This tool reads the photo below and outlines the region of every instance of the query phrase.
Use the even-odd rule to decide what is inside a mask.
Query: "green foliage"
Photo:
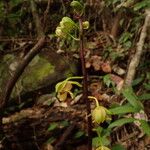
[[[130,87],[128,87],[122,90],[123,97],[124,96],[127,100],[135,109],[139,110],[143,109],[143,105],[142,104],[138,99],[138,98],[133,91],[134,90]]]
[[[139,120],[140,124],[141,123],[140,127],[141,126],[145,134],[148,134],[146,135],[150,136],[150,126],[147,121],[143,120]]]
[[[97,148],[96,150],[107,149],[107,146],[111,143],[108,139],[112,130],[112,128],[125,125],[129,123],[133,123],[136,121],[140,122],[143,129],[144,133],[149,135],[150,129],[149,125],[145,120],[141,120],[141,118],[136,119],[134,118],[126,118],[125,115],[128,114],[134,114],[139,112],[144,109],[141,99],[149,99],[150,95],[144,95],[140,97],[136,96],[136,95],[131,87],[127,87],[122,90],[123,97],[127,100],[125,104],[119,106],[113,107],[108,110],[104,106],[99,106],[98,102],[96,102],[96,108],[91,113],[93,121],[97,124],[103,123],[105,120],[109,125],[107,129],[100,127],[100,126],[92,130],[96,131],[97,135],[98,136],[94,137],[92,142],[93,146]],[[149,6],[149,0],[144,0],[146,5],[142,2],[135,3],[134,0],[128,0],[124,1],[120,0],[107,0],[104,2],[107,7],[113,8],[113,13],[116,13],[121,10],[123,12],[128,12],[135,16],[131,19],[129,23],[127,23],[124,17],[120,22],[121,30],[126,29],[122,33],[118,41],[117,51],[113,53],[113,49],[111,46],[106,48],[112,61],[115,61],[119,57],[125,56],[124,52],[126,52],[132,47],[136,45],[133,41],[136,36],[138,30],[143,18],[142,10],[143,10]],[[75,30],[80,33],[78,23],[75,23],[72,19],[68,17],[64,17],[61,21],[59,25],[56,29],[56,35],[62,38],[66,38],[68,36],[72,37],[73,39],[78,40],[78,38],[74,37]],[[60,99],[63,93],[65,96],[63,95],[62,101],[66,99],[68,93],[73,98],[73,93],[71,92],[73,84],[81,87],[78,82],[69,80],[72,78],[69,78],[57,84],[55,89],[58,94]],[[84,7],[79,1],[73,0],[70,6],[72,7],[75,14],[78,19],[82,14],[84,10]],[[112,88],[115,92],[115,83],[111,80],[111,76],[108,74],[103,77],[103,81],[107,87]],[[144,76],[142,75],[134,81],[132,87],[142,83],[144,80]],[[107,114],[115,115],[116,120],[111,121],[107,121]],[[82,22],[82,26],[85,30],[89,28],[89,21],[84,21],[86,22]],[[113,150],[124,150],[124,147],[119,145],[113,146]],[[79,134],[77,137],[82,135],[79,131]]]
[[[148,94],[147,97],[143,96],[141,98],[136,96],[131,87],[129,87],[125,89],[124,88],[122,92],[124,97],[127,99],[128,103],[125,104],[120,106],[116,106],[112,108],[109,109],[110,112],[114,115],[118,115],[118,119],[110,123],[108,127],[110,129],[115,127],[122,126],[125,124],[132,123],[138,121],[136,122],[140,122],[140,126],[143,130],[145,134],[149,135],[150,133],[150,127],[147,122],[147,121],[142,118],[138,117],[137,119],[133,118],[125,118],[124,115],[128,113],[139,113],[140,115],[140,110],[144,109],[143,108],[143,106],[141,102],[139,101],[141,100],[145,98],[145,99],[147,98],[148,100],[149,96]]]
[[[0,18],[1,24],[2,24],[5,31],[3,34],[12,36],[17,35],[21,33],[23,33],[24,29],[21,25],[22,25],[22,21],[21,19],[23,18],[24,14],[26,14],[28,10],[29,9],[23,9],[22,5],[20,5],[24,2],[21,0],[12,0],[7,2],[1,1],[0,2]],[[17,29],[16,27],[17,25]]]
[[[112,128],[120,126],[123,126],[124,124],[131,123],[137,120],[133,118],[122,118],[120,119],[119,119],[110,124],[108,128]]]
[[[123,32],[119,40],[120,45],[121,44],[127,49],[128,49],[132,46],[132,42],[131,42],[133,35],[133,34],[128,32],[124,32],[124,34]]]
[[[58,127],[58,123],[54,123],[56,122],[52,123],[51,123],[48,128],[48,131],[52,131]]]
[[[118,10],[120,8],[124,8],[133,9],[134,11],[145,10],[145,9],[150,7],[150,1],[148,0],[137,1],[137,2],[134,0],[124,0],[126,1],[122,0],[106,0],[106,5],[108,6],[112,6],[110,5],[114,6],[114,10]]]
[[[112,149],[113,150],[125,150],[124,146],[120,145],[121,144],[117,144],[113,146]]]
[[[110,134],[110,131],[107,129],[105,129],[99,126],[99,127],[92,129],[97,133],[97,137],[94,137],[92,140],[92,144],[94,147],[107,146],[111,143],[110,142],[108,138]]]
[[[140,77],[134,80],[133,79],[132,86],[136,86],[141,83],[142,83],[143,79],[144,81],[144,76],[142,74]]]
[[[20,4],[21,2],[22,4],[22,0],[11,0],[9,4],[12,6],[10,7],[14,7]]]
[[[138,112],[138,109],[134,108],[133,106],[128,103],[122,106],[118,106],[114,108],[110,108],[109,111],[114,115],[119,115],[129,113],[133,113]]]
[[[56,139],[57,138],[51,137],[46,141],[48,142],[45,142],[50,144],[53,143]]]
[[[67,121],[61,121],[60,124],[60,126],[66,127],[69,126],[69,122]]]
[[[142,95],[138,96],[139,100],[141,101],[150,100],[150,94],[148,93],[143,93]]]
[[[110,75],[108,74],[103,77],[103,81],[107,86],[108,87],[113,86],[114,88],[114,83],[111,79]]]
[[[134,11],[139,11],[137,10],[143,9],[150,8],[150,1],[148,0],[142,0],[142,1],[135,4],[133,8],[134,8]]]
[[[79,131],[75,133],[74,138],[76,139],[81,138],[84,134],[85,136],[85,132],[81,131]]]
[[[150,89],[150,83],[143,83],[144,88],[149,91]]]
[[[67,121],[61,121],[59,122],[52,122],[49,126],[47,130],[50,131],[52,131],[58,128],[60,128],[69,126],[69,122]]]
[[[0,19],[1,21],[4,16],[4,4],[1,0],[0,3]]]

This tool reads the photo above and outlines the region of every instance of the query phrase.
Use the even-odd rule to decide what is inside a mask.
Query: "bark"
[[[131,86],[133,80],[135,76],[136,70],[139,64],[142,54],[144,50],[144,46],[145,40],[147,36],[147,31],[150,24],[150,10],[147,10],[147,11],[144,24],[141,32],[139,40],[136,46],[136,52],[132,59],[131,60],[130,64],[129,65],[127,75],[125,81],[125,86]]]

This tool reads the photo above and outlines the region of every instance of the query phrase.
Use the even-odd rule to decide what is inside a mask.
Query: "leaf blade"
[[[109,109],[109,110],[113,115],[117,115],[122,114],[131,113],[138,112],[138,110],[129,104],[124,104],[126,105],[116,107],[114,108]]]
[[[134,92],[132,88],[133,87],[126,87],[128,88],[124,88],[122,91],[123,96],[124,96],[131,105],[135,108],[139,110],[143,109],[143,105],[142,104],[138,99],[138,98]]]
[[[132,118],[123,118],[119,119],[115,121],[108,126],[108,128],[112,128],[117,126],[121,126],[125,124],[134,122],[136,119]]]

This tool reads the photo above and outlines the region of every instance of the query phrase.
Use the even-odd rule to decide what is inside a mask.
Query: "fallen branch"
[[[41,37],[37,43],[29,52],[22,60],[19,64],[17,68],[16,69],[16,70],[8,82],[3,93],[3,98],[1,100],[0,105],[0,109],[2,113],[3,111],[6,106],[11,94],[13,88],[18,79],[21,75],[23,72],[25,68],[30,62],[36,54],[38,54],[41,49],[44,45],[45,41],[45,36]]]
[[[2,126],[5,134],[5,136],[8,140],[8,142],[10,145],[10,149],[12,149],[12,147],[15,143],[17,145],[16,149],[18,149],[18,145],[19,143],[22,148],[24,145],[24,143],[26,143],[25,148],[29,150],[28,145],[32,144],[32,146],[36,143],[41,148],[44,143],[46,143],[47,140],[52,137],[56,137],[56,139],[54,143],[55,148],[59,149],[59,148],[63,149],[62,147],[67,145],[70,140],[72,141],[74,133],[72,132],[75,127],[75,131],[78,131],[78,129],[85,131],[86,125],[86,114],[85,110],[86,106],[84,104],[80,105],[76,105],[68,107],[52,106],[53,107],[48,106],[44,106],[41,104],[35,106],[31,108],[24,109],[19,112],[18,112],[7,117],[3,117],[3,122]],[[59,123],[63,121],[66,120],[69,124],[69,126],[62,126],[64,125],[58,126],[55,130],[49,131],[48,130],[49,126],[54,122],[59,124]],[[35,140],[36,137],[36,142]]]
[[[137,66],[138,67],[142,54],[144,49],[143,48],[145,41],[145,40],[147,36],[147,30],[150,23],[150,10],[147,10],[146,12],[146,16],[145,20],[141,33],[139,41],[137,44],[137,48],[136,52],[131,61],[129,65],[127,74],[124,85],[125,87],[127,86],[131,86],[133,80],[135,76],[136,70]]]

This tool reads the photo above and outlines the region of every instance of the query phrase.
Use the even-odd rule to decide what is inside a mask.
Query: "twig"
[[[3,37],[0,37],[0,42],[29,42],[34,43],[32,42],[36,42],[40,39],[35,38],[37,37],[33,38],[25,37],[20,37],[12,39],[13,38],[9,38],[5,37],[7,38]],[[51,42],[51,39],[50,38],[46,38],[46,41],[44,42],[49,43]]]
[[[73,124],[69,126],[65,131],[59,140],[59,141],[55,146],[55,150],[59,150],[64,149],[62,148],[65,143],[65,142],[69,136],[70,136],[72,132],[75,128],[75,124]]]
[[[30,4],[32,13],[36,28],[38,36],[38,38],[42,37],[44,34],[40,20],[37,12],[36,7],[34,0],[30,0]]]
[[[43,27],[45,31],[46,28],[46,22],[48,15],[48,14],[50,7],[51,0],[48,0],[46,10],[44,12],[43,23]]]
[[[129,65],[127,74],[124,85],[125,87],[127,86],[131,86],[133,80],[136,72],[136,68],[138,67],[142,54],[144,49],[143,48],[147,34],[147,29],[150,23],[150,10],[147,10],[146,12],[146,16],[145,20],[141,33],[139,41],[137,44],[137,48],[136,52],[131,61]]]
[[[3,94],[4,94],[2,102],[0,104],[0,108],[2,111],[3,107],[5,107],[10,97],[10,95],[14,86],[16,82],[23,72],[25,68],[37,53],[39,53],[39,52],[43,46],[45,42],[45,36],[41,37],[37,43],[29,52],[22,60],[18,66],[12,77],[8,82],[8,83],[5,88],[5,90]]]

